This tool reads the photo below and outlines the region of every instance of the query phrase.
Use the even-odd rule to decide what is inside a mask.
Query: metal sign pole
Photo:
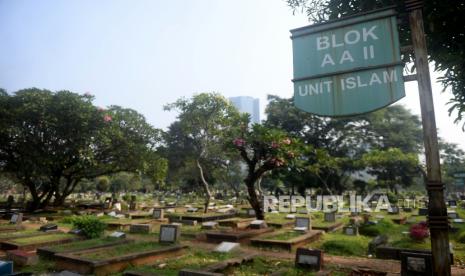
[[[447,276],[451,275],[447,209],[445,204],[444,195],[444,185],[441,180],[440,159],[438,145],[437,133],[434,110],[431,82],[428,64],[428,59],[425,35],[423,27],[422,8],[422,0],[405,0],[407,10],[409,10],[409,21],[411,30],[412,42],[414,50],[421,109],[427,172],[427,189],[429,198],[428,215],[428,220],[431,236],[431,241],[434,275]]]

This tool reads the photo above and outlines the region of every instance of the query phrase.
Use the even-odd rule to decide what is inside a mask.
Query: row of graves
[[[324,266],[324,255],[335,253],[322,251],[326,239],[343,235],[347,240],[365,235],[374,239],[367,246],[367,253],[381,259],[393,259],[401,261],[403,271],[425,275],[431,270],[431,254],[427,243],[421,244],[422,249],[412,249],[393,246],[391,233],[397,232],[401,239],[408,238],[408,233],[404,233],[411,225],[425,220],[424,209],[402,208],[383,209],[380,214],[371,214],[363,211],[348,213],[327,212],[309,213],[304,209],[291,214],[274,212],[267,213],[265,220],[257,220],[253,209],[247,208],[240,209],[231,205],[210,205],[207,214],[200,206],[192,205],[177,206],[176,202],[168,202],[161,206],[124,212],[115,208],[111,210],[87,209],[87,213],[101,218],[107,225],[106,237],[94,239],[85,239],[80,233],[79,229],[67,232],[59,230],[56,224],[44,224],[39,229],[25,229],[21,222],[24,218],[20,213],[11,216],[10,221],[0,225],[0,241],[0,249],[6,252],[5,262],[0,263],[0,269],[16,266],[21,267],[34,265],[43,260],[53,261],[55,270],[66,270],[81,274],[107,275],[123,271],[127,275],[233,275],[235,270],[248,271],[253,274],[258,267],[269,269],[268,275],[279,275],[285,271],[296,271],[298,275],[305,275],[308,270],[332,269],[330,265]],[[460,221],[463,211],[457,207],[457,202],[449,201],[449,216],[458,232],[463,229]],[[275,250],[294,253],[294,259],[276,261],[263,257],[260,252]],[[390,232],[379,231],[376,236],[371,235],[367,229],[382,229],[386,220],[394,225]]]

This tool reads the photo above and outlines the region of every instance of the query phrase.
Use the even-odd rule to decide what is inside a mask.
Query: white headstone
[[[229,252],[236,250],[240,248],[240,244],[239,243],[227,242],[223,242],[217,246],[213,251],[216,252],[226,253]]]
[[[288,214],[287,216],[286,214],[286,219],[295,219],[296,216],[292,214]]]
[[[118,210],[116,211],[121,211],[121,203],[117,202],[119,203],[116,203],[113,205],[114,209]]]
[[[206,222],[202,223],[202,229],[213,229],[217,227],[218,225],[218,223],[213,221],[208,221],[210,222]]]
[[[111,232],[110,237],[117,238],[125,238],[126,236],[127,235],[123,232],[122,232],[117,231],[112,233]]]

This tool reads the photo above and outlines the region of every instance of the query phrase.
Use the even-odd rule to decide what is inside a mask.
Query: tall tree
[[[238,112],[222,95],[215,93],[202,93],[193,96],[191,99],[182,98],[171,104],[165,106],[165,110],[177,110],[179,113],[177,120],[172,126],[172,130],[178,132],[178,141],[184,146],[188,147],[191,151],[189,155],[183,154],[187,158],[191,157],[198,170],[200,182],[205,192],[205,212],[207,212],[209,203],[212,196],[210,185],[206,176],[207,172],[205,170],[207,166],[225,166],[227,159],[222,145],[234,123],[239,116]]]
[[[457,115],[456,122],[461,121],[465,115],[465,64],[463,61],[465,53],[465,30],[463,27],[463,15],[465,12],[465,4],[461,2],[455,2],[435,0],[424,0],[424,15],[425,29],[429,55],[435,66],[435,70],[444,76],[439,79],[445,88],[450,87],[453,95],[450,101],[450,112],[456,111]],[[329,20],[349,16],[358,13],[389,6],[395,6],[399,12],[401,17],[405,15],[403,0],[291,0],[286,0],[288,4],[296,11],[304,11],[312,23],[320,23]],[[408,27],[408,20],[402,20],[400,24],[400,37],[402,45],[410,45],[410,31]],[[404,55],[404,61],[411,61],[412,57],[411,53]],[[465,129],[465,124],[463,124],[463,129]]]

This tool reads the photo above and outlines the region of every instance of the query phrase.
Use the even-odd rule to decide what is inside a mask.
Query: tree
[[[95,107],[92,103],[93,97],[87,94],[81,95],[67,91],[54,92],[32,88],[18,91],[12,95],[4,94],[0,97],[0,170],[14,175],[17,180],[28,189],[32,197],[31,209],[45,208],[54,198],[54,204],[61,205],[67,196],[72,193],[81,180],[88,179],[123,171],[141,171],[146,167],[146,163],[155,152],[155,147],[159,139],[159,131],[151,127],[140,114],[133,110],[112,106],[107,110]]]
[[[376,176],[379,184],[385,185],[388,188],[393,192],[397,192],[396,184],[402,184],[405,188],[413,183],[413,178],[419,175],[420,168],[417,154],[403,152],[397,148],[390,148],[386,150],[373,150],[363,155],[362,161],[367,168],[369,173]]]
[[[188,147],[190,151],[182,155],[186,158],[191,158],[198,170],[200,183],[201,183],[205,192],[205,212],[207,212],[209,203],[212,196],[210,189],[210,185],[204,169],[208,166],[224,166],[226,162],[227,158],[223,149],[222,145],[234,122],[239,116],[238,111],[222,96],[216,93],[202,93],[193,96],[191,99],[182,98],[171,104],[165,106],[165,110],[178,110],[179,114],[176,121],[173,126],[178,133],[178,137],[182,145]]]
[[[243,120],[238,129],[238,134],[228,143],[237,150],[247,166],[247,175],[244,181],[247,188],[249,203],[255,211],[257,219],[264,220],[264,215],[262,195],[263,195],[260,183],[262,177],[267,172],[292,166],[291,163],[300,156],[300,153],[304,145],[296,139],[290,139],[288,133],[281,130],[271,128],[257,124],[253,124],[250,128],[248,120]]]
[[[435,70],[444,74],[440,79],[445,88],[450,87],[454,96],[450,101],[450,113],[457,110],[457,115],[456,122],[461,121],[465,115],[465,64],[463,60],[465,49],[465,31],[463,27],[463,15],[465,12],[465,5],[462,3],[458,3],[451,8],[451,3],[447,1],[431,0],[424,0],[424,15],[425,29],[429,55],[435,66]],[[310,21],[317,23],[348,16],[358,13],[389,6],[396,6],[401,15],[405,14],[403,0],[287,0],[288,5],[297,10],[305,11]],[[400,37],[402,45],[410,45],[410,31],[408,27],[408,20],[403,20],[400,24]],[[404,54],[404,62],[412,61],[412,53]],[[462,128],[465,130],[465,123]]]
[[[446,186],[447,187],[452,187],[455,181],[454,174],[459,173],[465,172],[465,152],[459,148],[457,144],[445,142],[440,140],[439,146],[440,148],[440,154],[442,162],[441,166],[442,172],[442,179]]]

